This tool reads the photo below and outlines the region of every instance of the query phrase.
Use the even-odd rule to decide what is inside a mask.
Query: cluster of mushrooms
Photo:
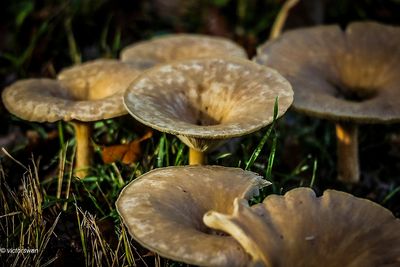
[[[122,51],[120,60],[100,59],[62,70],[55,79],[29,79],[16,82],[4,90],[2,96],[6,108],[15,115],[23,119],[42,122],[68,121],[74,124],[77,144],[76,177],[85,178],[91,165],[92,149],[90,136],[92,122],[124,115],[129,112],[136,120],[157,130],[175,135],[189,147],[189,166],[178,166],[156,169],[136,178],[123,189],[116,203],[118,212],[133,238],[145,247],[165,257],[186,263],[204,266],[298,266],[349,266],[353,267],[400,266],[400,222],[391,212],[375,203],[343,192],[328,190],[318,198],[310,188],[295,188],[282,196],[270,195],[261,203],[249,207],[248,201],[270,183],[255,173],[237,168],[206,165],[206,153],[232,138],[252,133],[270,124],[274,117],[274,102],[278,101],[277,116],[282,116],[291,105],[298,111],[335,121],[338,141],[338,178],[345,182],[357,182],[359,178],[357,123],[392,123],[400,121],[400,28],[372,22],[351,23],[344,32],[337,26],[322,26],[290,31],[260,46],[254,60],[250,61],[242,48],[227,39],[199,35],[177,34],[133,44]]]

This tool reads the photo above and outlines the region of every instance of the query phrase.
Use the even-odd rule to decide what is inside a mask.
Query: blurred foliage
[[[168,32],[193,32],[224,36],[234,39],[245,47],[252,56],[256,46],[267,38],[269,30],[283,0],[160,0],[110,1],[94,0],[78,1],[44,0],[40,1],[30,0],[3,0],[0,4],[0,74],[4,77],[0,82],[3,86],[20,77],[43,76],[53,77],[59,69],[76,62],[67,47],[72,35],[76,43],[77,49],[83,61],[99,57],[117,57],[120,49],[130,43]],[[399,0],[303,0],[292,12],[287,23],[289,28],[325,23],[339,23],[345,26],[349,21],[370,19],[395,24],[399,24]]]

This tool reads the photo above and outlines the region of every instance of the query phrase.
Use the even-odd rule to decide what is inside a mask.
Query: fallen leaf
[[[140,143],[152,137],[153,132],[149,130],[141,137],[130,142],[131,143],[117,145],[107,146],[103,146],[101,150],[103,162],[107,164],[112,163],[116,161],[120,161],[124,164],[128,165],[137,161],[138,161],[142,154],[142,149],[141,151]]]

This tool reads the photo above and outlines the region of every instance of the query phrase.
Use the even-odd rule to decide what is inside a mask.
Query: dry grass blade
[[[42,205],[44,197],[39,182],[38,173],[35,161],[31,166],[23,166],[26,171],[23,177],[21,186],[19,192],[10,188],[6,181],[4,172],[0,172],[0,214],[4,214],[0,218],[0,236],[5,236],[0,241],[0,247],[10,249],[14,252],[0,253],[0,261],[7,266],[45,266],[51,264],[57,257],[49,257],[44,255],[50,240],[54,234],[55,228],[59,220],[60,215],[56,216],[49,228],[49,221],[43,217],[42,211]],[[25,253],[19,253],[20,249],[24,249]]]
[[[281,33],[289,13],[290,9],[291,9],[301,0],[286,0],[286,1],[279,12],[273,24],[269,39],[274,39],[280,35]]]
[[[118,235],[118,241],[115,246],[111,246],[109,241],[107,241],[94,215],[86,211],[82,211],[79,207],[76,206],[76,213],[81,240],[83,252],[85,256],[85,266],[136,266],[135,257],[133,251],[136,253],[145,266],[147,265],[133,246],[130,241],[130,238],[126,231],[125,227],[121,224],[121,229]]]

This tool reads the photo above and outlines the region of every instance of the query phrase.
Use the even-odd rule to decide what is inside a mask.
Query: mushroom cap
[[[289,31],[284,33],[278,38],[261,45],[254,60],[258,63],[277,69],[292,84],[295,95],[293,107],[298,110],[307,114],[337,121],[352,121],[360,123],[391,123],[400,121],[400,27],[389,26],[373,22],[358,22],[349,24],[344,32],[336,25],[315,27]]]
[[[322,265],[328,267],[339,267],[343,266],[352,267],[400,266],[400,220],[395,218],[390,211],[371,201],[355,197],[347,193],[327,189],[321,197],[316,197],[315,193],[309,188],[298,188],[287,192],[284,196],[272,195],[268,196],[262,203],[249,207],[246,201],[236,199],[233,215],[226,215],[216,212],[209,212],[204,217],[204,221],[207,226],[230,233],[253,258],[260,256],[262,262],[261,266],[276,267],[317,267]]]
[[[237,168],[232,168],[216,166],[181,166],[156,169],[145,174],[134,180],[123,189],[116,203],[117,210],[133,238],[145,247],[156,252],[164,257],[192,264],[204,266],[243,266],[248,259],[246,254],[235,240],[228,236],[223,236],[212,231],[203,224],[202,217],[210,209],[217,210],[221,212],[231,212],[233,207],[233,200],[237,197],[248,199],[257,194],[259,188],[271,184],[254,173]]]
[[[122,115],[127,113],[124,108],[122,98],[125,90],[133,79],[139,74],[139,70],[128,64],[123,63],[116,60],[100,59],[65,69],[58,76],[58,80],[44,79],[27,79],[18,81],[5,89],[2,94],[3,103],[9,111],[20,118],[31,121],[46,122],[52,122],[60,120],[69,121],[69,120],[92,121],[111,118]]]
[[[124,96],[124,104],[131,115],[144,124],[161,131],[176,135],[191,148],[201,151],[205,151],[219,144],[224,139],[241,136],[256,131],[272,122],[275,99],[278,97],[278,116],[283,115],[293,101],[293,92],[289,83],[275,70],[261,66],[250,61],[237,58],[222,59],[204,58],[176,62],[154,67],[146,71],[131,83]]]
[[[145,69],[161,63],[168,63],[172,61],[224,55],[243,58],[247,58],[247,55],[243,48],[228,39],[224,38],[197,34],[172,34],[156,38],[149,41],[143,41],[129,46],[123,49],[120,56],[121,60],[125,62],[130,62],[141,69]]]

